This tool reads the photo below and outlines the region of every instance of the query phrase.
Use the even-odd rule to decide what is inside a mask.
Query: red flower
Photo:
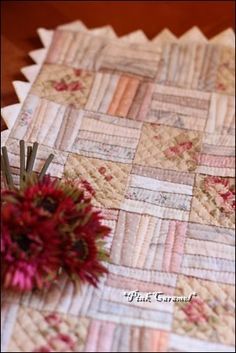
[[[67,334],[62,333],[58,333],[58,334],[54,336],[49,339],[49,342],[52,347],[58,344],[65,346],[61,348],[73,350],[76,343],[72,337],[71,337]]]
[[[72,81],[74,82],[70,82],[67,87],[67,90],[72,91],[77,91],[82,89],[83,88],[80,82],[78,81]]]
[[[71,182],[64,182],[53,180],[47,176],[42,181],[27,187],[22,191],[12,191],[2,192],[2,235],[1,239],[2,279],[4,287],[16,289],[21,291],[41,288],[55,279],[60,269],[64,269],[74,280],[87,281],[93,285],[97,284],[98,276],[106,271],[100,261],[108,258],[102,244],[102,240],[111,230],[101,224],[102,218],[99,212],[94,211],[90,198],[86,197],[83,191]]]
[[[83,88],[82,84],[78,81],[73,81],[69,83],[67,83],[63,80],[59,81],[56,81],[52,82],[52,86],[55,90],[60,91],[77,91],[82,89]]]
[[[207,321],[208,321],[208,317],[205,311],[205,306],[204,301],[199,298],[193,298],[191,302],[189,303],[182,309],[186,315],[189,322],[196,324],[203,323]]]
[[[164,152],[164,153],[167,158],[171,158],[173,157],[182,155],[184,152],[191,149],[193,145],[191,141],[187,141],[185,142],[179,143],[174,146],[167,148]]]
[[[56,327],[61,323],[61,319],[59,315],[56,313],[52,313],[46,316],[45,317],[46,322],[51,326],[55,326]]]
[[[107,272],[106,268],[99,262],[98,252],[96,242],[92,237],[86,236],[82,236],[79,234],[74,234],[73,239],[69,238],[65,246],[64,262],[64,266],[67,272],[71,278],[76,280],[77,278],[83,282],[87,282],[97,287],[98,277]]]
[[[224,91],[226,88],[224,84],[220,83],[217,84],[217,89]]]
[[[213,198],[216,204],[221,210],[222,212],[229,213],[233,213],[235,210],[235,191],[233,190],[233,186],[230,186],[229,180],[226,178],[219,177],[213,176],[208,176],[204,181],[204,188]]]
[[[74,185],[75,185],[81,189],[84,193],[84,197],[91,199],[91,197],[95,195],[95,191],[91,184],[86,180],[82,179],[75,179],[74,181]]]
[[[82,70],[80,69],[74,69],[74,73],[76,76],[80,76],[82,72]]]
[[[104,175],[106,172],[106,168],[102,166],[102,168],[101,166],[98,170],[101,175]]]
[[[107,181],[111,181],[113,178],[113,176],[111,175],[107,175],[106,172],[106,167],[102,166],[98,169],[98,172],[102,175],[104,175],[104,179]]]
[[[53,218],[58,226],[65,223],[74,221],[78,217],[77,213],[76,204],[72,197],[67,195],[60,185],[57,180],[53,180],[48,176],[44,178],[43,182],[40,182],[27,188],[24,193],[24,201],[31,205],[31,207],[35,209],[39,215],[49,218]],[[83,204],[83,192],[77,189],[77,196],[76,202]]]
[[[100,212],[94,212],[90,206],[87,210],[87,218],[81,218],[81,221],[75,229],[73,233],[70,233],[65,241],[64,250],[64,266],[68,274],[73,278],[75,273],[82,282],[86,281],[96,286],[98,281],[98,277],[107,271],[105,267],[99,262],[104,258],[105,260],[107,256],[106,251],[102,250],[103,243],[102,239],[109,234],[110,230],[108,227],[101,225],[101,219]]]
[[[60,81],[54,81],[52,84],[52,86],[55,90],[60,91],[64,91],[68,90],[68,85],[62,80]]]
[[[60,253],[59,246],[60,242],[55,229],[55,224],[50,220],[42,220],[29,206],[27,203],[21,202],[15,198],[13,203],[5,200],[3,195],[2,216],[2,225],[1,250],[2,270],[1,275],[4,288],[10,288],[22,291],[29,290],[36,288],[41,288],[48,283],[49,280],[56,277],[60,264]]]
[[[106,175],[105,178],[105,180],[109,182],[110,181],[114,178],[113,177],[112,175]]]

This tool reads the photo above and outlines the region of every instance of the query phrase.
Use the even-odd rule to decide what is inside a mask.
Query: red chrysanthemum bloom
[[[107,269],[101,264],[100,260],[107,260],[107,254],[104,248],[103,238],[109,234],[110,230],[108,227],[100,225],[100,214],[97,212],[93,212],[89,211],[86,222],[81,222],[75,229],[73,233],[69,233],[65,239],[63,260],[64,264],[63,266],[71,278],[76,280],[76,277],[83,282],[88,282],[96,287],[99,276],[107,272]]]
[[[57,180],[52,180],[48,175],[42,181],[32,185],[26,188],[24,192],[24,202],[28,203],[33,208],[37,211],[40,216],[47,218],[53,219],[57,224],[58,228],[63,224],[72,223],[76,221],[78,217],[78,212],[76,208],[76,202],[82,206],[83,202],[83,192],[78,189],[74,189],[72,192],[67,194],[69,184],[63,184]]]
[[[4,287],[22,290],[30,290],[34,288],[40,288],[55,279],[60,269],[64,269],[73,280],[87,281],[93,285],[97,284],[98,276],[107,271],[100,261],[106,260],[107,256],[102,239],[109,233],[110,229],[102,224],[102,218],[99,212],[94,211],[90,198],[86,197],[83,191],[71,182],[54,180],[47,176],[41,182],[31,183],[22,190],[2,192],[2,245],[1,249],[2,269],[2,279]]]
[[[50,220],[44,220],[26,203],[24,203],[24,198],[14,193],[2,193],[2,225],[1,248],[1,279],[4,287],[24,291],[31,290],[35,288],[40,288],[49,283],[52,279],[56,277],[60,264],[60,240],[56,231],[54,222]]]

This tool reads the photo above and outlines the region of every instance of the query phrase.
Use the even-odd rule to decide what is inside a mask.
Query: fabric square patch
[[[178,280],[175,295],[180,296],[188,296],[192,293],[197,293],[197,296],[193,296],[191,302],[176,302],[174,306],[174,312],[173,331],[178,334],[184,336],[191,336],[203,340],[213,342],[217,342],[228,345],[234,345],[235,336],[234,333],[234,286],[226,285],[184,276],[180,276]]]
[[[44,312],[24,307],[19,307],[15,324],[8,348],[7,352],[64,352],[79,352],[83,351],[89,323],[89,319],[74,316],[64,315],[52,312]]]
[[[202,44],[191,42],[193,43],[185,43],[180,44],[176,43],[167,43],[163,45],[162,56],[159,65],[156,77],[156,81],[164,85],[188,88],[209,92],[216,92],[234,95],[235,66],[234,51],[232,48],[228,47],[223,48],[217,45],[211,44]]]
[[[191,210],[190,217],[190,221],[200,223],[226,227],[229,228],[235,228],[235,183],[234,178],[230,178],[220,177],[205,175],[197,175],[194,190],[194,195]]]
[[[16,128],[12,131],[10,136],[16,139],[24,139],[30,142],[35,142],[36,140],[39,144],[62,150],[62,154],[66,151],[70,151],[79,131],[82,118],[82,112],[73,108],[69,105],[68,106],[59,104],[30,94],[24,103],[16,124]]]
[[[52,65],[44,64],[37,78],[32,87],[31,92],[43,98],[46,98],[51,101],[65,105],[69,105],[75,108],[83,108],[87,102],[88,98],[92,85],[94,77],[94,73],[90,71],[75,69],[60,65]]]
[[[134,114],[133,110],[134,98],[137,105],[137,98],[134,97],[140,96],[140,88],[141,80],[137,78],[129,76],[110,73],[102,73],[98,72],[100,73],[96,73],[90,95],[87,103],[84,109],[88,110],[104,113],[115,116],[126,117]],[[141,102],[139,98],[139,106],[141,106]]]
[[[210,99],[210,93],[174,87],[170,87],[154,84],[152,90],[150,104],[145,115],[143,113],[141,120],[182,128],[193,130],[202,131],[204,130],[205,125],[208,114]]]
[[[147,79],[154,79],[158,71],[158,66],[160,61],[161,53],[161,48],[158,46],[153,46],[150,42],[142,43],[133,43],[117,41],[113,41],[104,46],[103,50],[97,62],[97,67],[101,70],[108,70],[121,72],[126,74],[133,75]]]
[[[126,186],[131,168],[131,166],[120,163],[115,163],[98,159],[84,157],[74,154],[70,154],[65,166],[65,176],[76,180],[77,179],[81,181],[87,181],[95,192],[95,196],[94,205],[98,207],[119,208],[124,196]]]
[[[189,131],[157,124],[151,124],[145,123],[143,126],[140,139],[134,161],[134,163],[144,166],[151,166],[166,169],[181,171],[188,171],[193,172],[197,166],[198,156],[201,146],[201,133],[194,131]]]
[[[106,160],[131,164],[132,163],[140,134],[141,128],[141,123],[128,120],[123,118],[115,117],[103,114],[95,113],[84,111],[80,111],[80,117],[82,118],[78,134],[72,146],[71,151],[78,153],[85,156],[94,157]]]
[[[148,216],[149,215],[140,215],[128,212],[120,211],[117,225],[112,245],[111,256],[111,262],[121,265],[138,268],[178,273],[179,271],[183,253],[186,229],[186,223],[184,222],[163,220]],[[129,255],[132,251],[132,257]]]
[[[97,72],[98,66],[98,60],[101,52],[106,44],[109,40],[109,38],[103,36],[95,35],[95,36],[90,33],[82,31],[74,31],[57,29],[54,33],[53,39],[47,54],[46,63],[55,64],[59,64],[72,67],[77,69],[96,70]]]
[[[189,219],[189,215],[192,196],[192,188],[194,177],[194,175],[181,172],[166,170],[150,167],[145,167],[137,165],[133,165],[128,185],[125,196],[125,200],[122,204],[121,208],[126,211],[154,216],[165,219],[165,218],[186,221]]]
[[[234,284],[235,265],[234,262],[235,261],[234,234],[235,233],[233,229],[212,226],[195,223],[188,223],[185,242],[183,259],[180,272],[186,275],[209,280],[220,283]]]
[[[227,94],[212,93],[210,100],[209,112],[205,128],[205,132],[213,134],[230,135],[234,135],[235,129],[235,100],[233,96],[225,95]]]

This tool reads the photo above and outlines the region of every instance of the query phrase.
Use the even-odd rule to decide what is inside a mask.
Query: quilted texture
[[[191,221],[196,222],[207,224],[212,224],[218,226],[222,226],[231,228],[235,226],[234,225],[235,216],[233,202],[233,194],[235,189],[234,178],[227,178],[213,177],[198,175],[196,178],[194,197],[193,197],[191,213],[190,218]],[[221,195],[221,187],[223,190],[223,195],[226,194],[225,199]]]
[[[163,126],[159,126],[156,124],[144,124],[143,127],[140,140],[135,157],[134,163],[140,165],[157,167],[165,169],[184,171],[195,171],[197,164],[197,155],[200,150],[201,140],[201,136],[198,132],[192,131],[187,131],[175,128]]]
[[[15,324],[14,330],[9,348],[9,352],[28,352],[59,351],[79,352],[83,349],[89,325],[89,320],[82,318],[78,321],[75,317],[62,315],[50,312],[42,312],[32,309],[22,307],[18,313],[18,319]]]
[[[22,105],[16,121],[6,141],[16,184],[19,172],[19,139],[25,139],[27,143],[40,142],[35,168],[39,170],[49,153],[54,153],[55,157],[49,171],[54,177],[71,178],[78,184],[88,181],[95,193],[94,207],[102,211],[112,232],[106,247],[110,253],[109,272],[96,289],[86,285],[79,291],[65,276],[50,289],[21,295],[4,290],[2,298],[2,334],[3,352],[157,352],[208,351],[225,352],[234,351],[234,209],[235,205],[234,160],[234,119],[235,115],[234,88],[234,49],[228,45],[191,36],[179,41],[167,35],[160,40],[148,41],[140,31],[118,39],[109,27],[89,31],[78,23],[55,29],[45,51],[45,58]],[[143,293],[160,292],[171,298],[193,295],[191,301],[128,301],[126,293],[137,290]]]
[[[176,304],[174,316],[173,327],[174,332],[185,335],[207,340],[216,341],[225,344],[234,344],[234,318],[228,313],[234,309],[234,290],[232,286],[220,284],[188,277],[180,277],[177,283],[176,293],[179,295],[183,295],[187,288],[191,292],[197,292],[200,298],[194,298],[193,301],[187,304],[180,303]]]
[[[59,103],[65,103],[72,106],[76,108],[84,107],[87,101],[90,90],[93,80],[94,75],[92,72],[82,71],[73,70],[72,68],[64,67],[57,65],[44,65],[32,90],[32,93],[37,95],[43,98]]]

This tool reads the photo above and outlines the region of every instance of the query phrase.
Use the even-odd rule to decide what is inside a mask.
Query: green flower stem
[[[22,188],[24,180],[25,166],[25,144],[24,140],[20,140],[20,188]]]
[[[32,147],[31,146],[27,146],[27,155],[26,168],[27,171],[28,167],[28,166],[30,158],[32,151]]]
[[[39,181],[41,181],[47,170],[50,164],[54,157],[54,155],[52,154],[50,154],[45,163],[39,175]]]
[[[30,155],[30,156],[27,166],[27,173],[31,173],[32,172],[35,160],[38,147],[38,143],[36,142],[34,142],[32,152]]]
[[[6,175],[5,168],[4,159],[1,153],[1,167],[2,175],[4,182],[4,183],[7,188],[8,184]]]
[[[10,167],[8,156],[7,149],[4,145],[2,148],[2,153],[4,162],[3,164],[5,171],[7,182],[10,189],[13,189],[14,187],[13,180]]]

